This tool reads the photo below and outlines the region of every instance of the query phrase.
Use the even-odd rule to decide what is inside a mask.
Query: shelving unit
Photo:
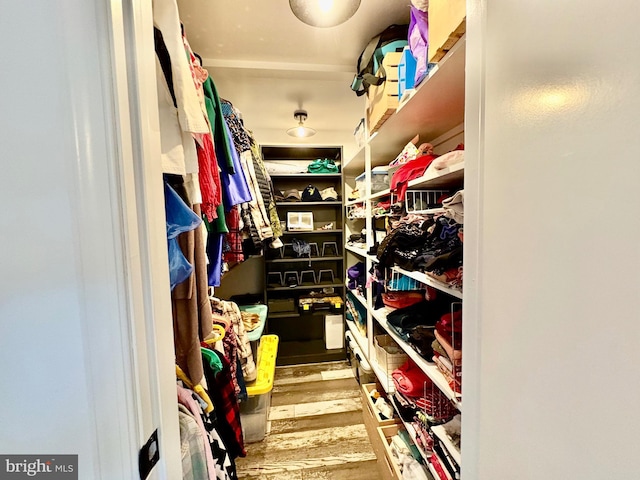
[[[276,205],[283,228],[282,240],[285,245],[282,250],[269,251],[265,261],[266,288],[265,293],[265,303],[279,306],[268,314],[267,332],[277,334],[280,338],[277,362],[281,365],[339,360],[346,358],[346,348],[327,348],[327,337],[325,315],[341,315],[343,320],[340,338],[344,338],[344,253],[342,200],[325,201],[277,201]],[[315,186],[319,191],[332,186],[338,194],[342,191],[342,173],[302,173],[313,160],[326,157],[341,165],[342,147],[271,146],[262,146],[262,153],[275,189],[285,192],[294,189],[302,192],[309,184]],[[339,297],[341,307],[318,310],[303,310],[299,303],[301,297],[330,295]],[[287,212],[311,212],[313,216],[313,230],[287,230]],[[290,286],[272,282],[281,274],[283,279],[292,272],[298,275],[306,271],[313,271],[313,274],[297,280],[312,280]],[[311,256],[296,256],[291,247],[294,239],[317,245],[311,252]],[[319,282],[318,277],[321,270],[333,272],[333,281],[328,274]],[[277,170],[283,165],[287,168],[299,169],[298,173]],[[323,245],[327,242],[333,245],[322,257]],[[333,228],[323,229],[327,224],[332,224]]]
[[[345,216],[345,239],[355,233],[366,232],[366,242],[363,249],[352,246],[345,246],[348,267],[359,261],[364,261],[367,273],[377,261],[376,256],[367,254],[370,247],[376,243],[373,235],[379,225],[371,212],[375,203],[392,194],[389,189],[376,192],[371,191],[372,168],[388,165],[418,133],[419,143],[430,142],[439,154],[447,153],[464,140],[465,56],[466,44],[463,36],[415,90],[414,94],[401,104],[394,114],[390,116],[343,167],[345,186],[345,198],[356,186],[355,178],[365,172],[365,187],[359,186],[359,199],[346,202],[345,206],[362,205],[365,210],[364,218],[350,219]],[[378,333],[388,334],[407,355],[432,381],[435,387],[461,412],[463,399],[449,385],[448,381],[431,359],[425,359],[408,343],[403,340],[387,322],[387,314],[393,310],[388,308],[372,309],[373,297],[369,288],[365,297],[354,294],[355,298],[367,309],[367,334],[365,338],[353,324],[354,335],[363,352],[368,352],[367,359],[383,388],[389,393],[393,393],[393,384],[388,372],[375,361],[374,336]],[[422,177],[411,180],[408,184],[408,190],[455,190],[464,187],[464,162],[440,170],[427,169]],[[463,299],[462,291],[440,282],[422,272],[410,271],[396,266],[391,270],[434,288],[455,302]],[[421,452],[431,473],[437,478],[437,474],[427,459],[425,452]],[[415,432],[411,424],[405,423],[408,432],[415,442]],[[443,209],[432,209],[426,213],[434,214],[441,213]],[[367,350],[361,347],[366,340]]]
[[[323,261],[340,261],[344,258],[341,256],[327,256],[325,257],[310,257],[288,258],[278,258],[265,260],[266,263],[296,263],[300,262],[303,263]]]
[[[461,299],[463,298],[462,291],[451,287],[436,280],[430,277],[422,272],[416,271],[409,271],[396,266],[392,269],[397,272],[415,280],[423,284],[428,285],[438,290],[448,294],[454,297]]]

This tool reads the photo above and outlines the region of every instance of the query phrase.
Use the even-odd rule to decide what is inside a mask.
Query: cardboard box
[[[464,34],[466,30],[466,0],[430,0],[428,12],[429,18],[429,62],[438,62],[453,46]]]
[[[381,86],[370,86],[367,93],[368,103],[367,113],[369,130],[370,134],[378,130],[387,118],[394,113],[397,108],[399,103],[398,90],[398,66],[402,57],[402,52],[391,52],[386,54],[382,62],[388,79]],[[377,75],[381,75],[380,70]]]

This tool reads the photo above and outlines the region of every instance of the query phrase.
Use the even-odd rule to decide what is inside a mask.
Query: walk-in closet
[[[193,0],[35,1],[3,4],[0,33],[5,49],[0,86],[0,142],[4,156],[0,314],[0,360],[4,365],[0,395],[0,478],[211,480],[492,480],[636,478],[638,378],[640,283],[637,113],[640,109],[637,8],[632,2],[467,0]]]

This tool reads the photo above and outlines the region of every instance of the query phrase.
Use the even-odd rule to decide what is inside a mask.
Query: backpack
[[[383,31],[371,39],[359,57],[357,64],[356,74],[352,83],[351,88],[358,96],[362,96],[367,92],[370,85],[380,85],[386,81],[386,73],[382,64],[382,60],[385,54],[392,51],[401,51],[408,43],[408,25],[397,25],[395,24],[388,27]],[[381,76],[377,78],[376,74],[378,67],[381,68]]]

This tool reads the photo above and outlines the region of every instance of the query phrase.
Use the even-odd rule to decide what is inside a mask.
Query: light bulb
[[[320,10],[325,13],[330,12],[334,5],[334,0],[318,0]]]
[[[301,138],[305,136],[305,128],[301,125],[297,127],[296,131],[296,135]]]

